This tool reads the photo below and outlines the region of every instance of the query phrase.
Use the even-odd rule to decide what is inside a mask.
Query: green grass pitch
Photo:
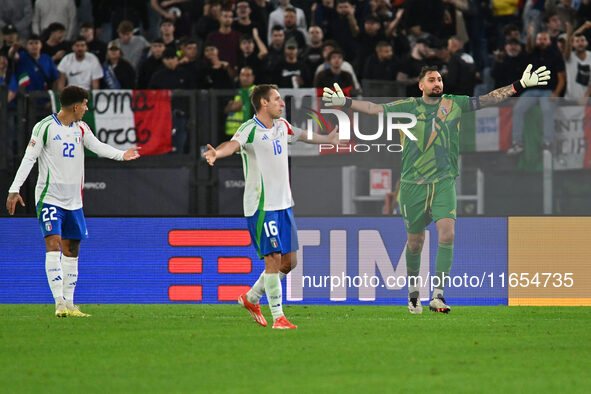
[[[561,392],[566,393],[587,392],[591,386],[591,307],[454,307],[448,316],[425,311],[422,315],[410,315],[403,306],[285,306],[284,310],[291,321],[299,326],[298,330],[280,331],[255,324],[248,313],[237,305],[84,305],[81,310],[94,314],[89,318],[55,318],[53,305],[0,305],[0,391],[14,393],[206,392],[403,392],[410,393],[433,392]],[[270,319],[267,307],[263,305],[263,313]]]

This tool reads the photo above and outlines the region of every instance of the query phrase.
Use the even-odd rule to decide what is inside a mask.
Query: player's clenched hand
[[[141,147],[133,147],[135,148],[131,148],[124,152],[123,157],[123,158],[125,161],[134,160],[140,157],[140,155],[138,151],[139,149],[140,151]]]
[[[551,77],[551,71],[546,68],[546,66],[542,66],[535,70],[536,71],[531,72],[532,64],[529,64],[526,68],[520,80],[520,84],[521,84],[523,88],[527,88],[531,87],[547,85]]]
[[[325,106],[330,107],[336,106],[341,107],[346,104],[346,97],[343,92],[338,83],[334,83],[334,91],[326,86],[324,89],[322,100]]]
[[[207,144],[208,151],[204,152],[204,156],[207,162],[210,166],[213,166],[215,161],[216,161],[216,150],[209,144]]]
[[[21,202],[20,203],[24,208],[25,204],[22,198],[19,193],[9,193],[6,204],[6,207],[10,215],[14,215],[15,210],[17,202]]]

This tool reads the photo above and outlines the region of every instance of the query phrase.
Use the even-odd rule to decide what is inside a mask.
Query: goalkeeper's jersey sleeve
[[[391,112],[403,112],[413,114],[417,120],[416,125],[409,130],[418,140],[414,141],[401,132],[402,158],[402,167],[401,182],[421,184],[426,183],[435,183],[443,179],[450,177],[454,178],[458,176],[459,134],[461,127],[461,119],[462,113],[470,110],[469,96],[443,95],[437,104],[428,104],[421,98],[409,98],[389,103],[383,104],[384,114]]]

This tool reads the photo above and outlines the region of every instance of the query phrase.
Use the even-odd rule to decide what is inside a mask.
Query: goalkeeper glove
[[[325,106],[330,107],[337,107],[348,108],[351,106],[352,100],[344,95],[344,94],[338,83],[334,83],[334,91],[327,87],[324,88],[323,96],[322,99]]]
[[[513,87],[517,94],[527,88],[539,86],[543,86],[547,85],[550,78],[551,71],[546,68],[546,66],[542,66],[535,70],[536,71],[531,72],[532,64],[529,64],[526,68],[520,80],[513,83]]]

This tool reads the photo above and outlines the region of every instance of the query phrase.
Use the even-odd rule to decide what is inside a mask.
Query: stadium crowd
[[[324,87],[334,82],[360,90],[359,79],[398,81],[407,85],[407,95],[419,95],[415,79],[423,65],[438,65],[443,74],[447,93],[472,95],[476,85],[487,80],[489,74],[495,87],[518,79],[524,64],[549,57],[554,76],[563,70],[567,36],[583,25],[581,36],[587,38],[591,33],[584,22],[591,19],[590,0],[271,0],[144,0],[44,0],[28,1],[4,0],[0,6],[0,27],[2,34],[0,53],[0,84],[9,85],[9,101],[13,100],[17,90],[63,89],[66,85],[75,84],[88,88],[231,88],[240,86],[239,77],[241,68],[250,67],[256,83],[273,82],[282,87]],[[565,74],[572,72],[575,80],[588,79],[591,57],[587,56]],[[558,78],[553,82],[560,85],[562,95],[566,84]],[[547,32],[547,40],[537,38],[541,32]]]

